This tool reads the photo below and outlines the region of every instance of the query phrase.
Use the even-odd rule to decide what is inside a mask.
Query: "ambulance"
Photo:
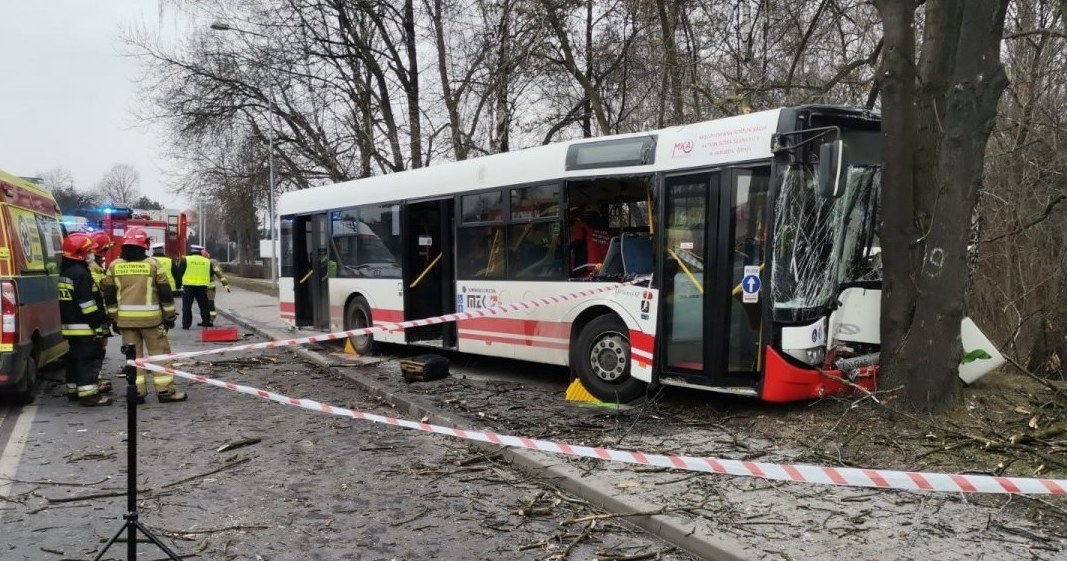
[[[0,394],[13,394],[17,401],[29,403],[33,398],[38,369],[58,361],[67,352],[67,345],[62,336],[57,291],[63,237],[62,214],[55,200],[49,192],[36,184],[0,170],[0,317]]]

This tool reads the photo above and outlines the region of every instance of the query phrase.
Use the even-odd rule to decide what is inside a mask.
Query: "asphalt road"
[[[207,386],[178,381],[190,402],[161,404],[152,397],[138,409],[138,491],[140,521],[182,557],[197,559],[347,559],[370,560],[439,559],[645,559],[687,560],[696,558],[591,507],[588,503],[517,472],[486,453],[455,440],[298,409]],[[92,559],[122,526],[126,502],[126,405],[122,401],[125,381],[114,379],[120,402],[111,407],[85,408],[69,403],[62,394],[62,371],[46,371],[36,403],[23,409],[0,403],[0,444],[4,445],[0,463],[0,560]],[[182,363],[185,369],[216,378],[385,415],[396,414],[385,401],[364,393],[340,373],[312,366],[283,351]],[[198,331],[172,332],[174,348],[188,350],[210,346],[197,342]],[[151,543],[140,543],[138,559],[159,559],[165,556]],[[104,371],[119,372],[118,343],[113,339]],[[113,544],[104,559],[126,559],[126,543]]]

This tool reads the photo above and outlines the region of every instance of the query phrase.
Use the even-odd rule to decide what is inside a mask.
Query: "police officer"
[[[165,243],[156,243],[151,246],[151,256],[158,262],[168,278],[169,285],[173,294],[177,289],[176,279],[174,273],[173,260],[165,254]]]
[[[173,327],[176,317],[173,297],[167,277],[157,261],[148,257],[149,241],[145,232],[139,228],[133,228],[127,231],[122,243],[121,258],[116,260],[108,267],[103,286],[103,290],[108,310],[121,334],[123,345],[134,345],[137,357],[143,357],[145,348],[149,355],[165,354],[171,352],[166,330]],[[154,386],[159,402],[174,402],[187,400],[187,395],[175,389],[173,375],[154,372]],[[144,369],[138,369],[135,382],[139,399],[142,403],[147,393]]]
[[[217,261],[211,258],[210,254],[206,248],[201,248],[200,253],[203,257],[208,259],[211,265],[211,278],[207,290],[207,296],[209,308],[209,321],[208,326],[213,326],[213,323],[217,317],[217,313],[215,305],[216,285],[214,280],[220,281],[227,292],[231,291],[228,280],[223,274]]]
[[[58,293],[62,327],[62,334],[67,340],[69,348],[66,358],[66,378],[68,399],[76,400],[86,406],[106,406],[112,403],[110,398],[100,393],[98,382],[104,356],[102,345],[99,340],[107,336],[107,319],[97,297],[98,293],[88,267],[88,262],[95,244],[86,233],[76,232],[67,236],[63,243],[63,256],[58,283]]]
[[[192,308],[194,300],[199,310],[201,321],[198,325],[203,326],[211,326],[210,307],[207,297],[207,288],[211,281],[211,262],[200,254],[202,247],[198,245],[192,245],[184,261],[184,271],[182,277],[183,294],[182,303],[182,329],[189,329],[192,322]]]

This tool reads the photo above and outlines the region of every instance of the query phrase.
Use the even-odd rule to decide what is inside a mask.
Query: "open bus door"
[[[439,316],[453,312],[455,308],[455,289],[453,279],[454,247],[452,241],[453,198],[411,203],[405,206],[403,274],[405,321]],[[455,322],[406,329],[407,342],[454,348],[457,344]]]
[[[723,388],[737,388],[744,394],[758,387],[762,356],[764,306],[768,296],[761,289],[764,242],[768,212],[767,203],[769,168],[727,170],[665,177],[661,289],[662,337],[658,337],[660,374],[693,384]]]
[[[329,238],[327,215],[323,213],[307,216],[294,217],[293,234],[293,248],[304,248],[305,252],[297,250],[293,256],[294,274],[295,321],[298,327],[308,326],[317,329],[330,330],[328,278],[336,268],[330,267]]]

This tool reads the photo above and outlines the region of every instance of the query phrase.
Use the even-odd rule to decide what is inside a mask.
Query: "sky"
[[[145,25],[150,31],[160,29],[172,36],[181,29],[172,13],[160,16],[158,0],[0,0],[0,169],[19,176],[35,176],[61,166],[71,172],[76,188],[89,191],[114,164],[128,163],[139,171],[141,192],[171,208],[185,207],[187,202],[170,192],[169,162],[165,155],[161,128],[145,128],[135,120],[133,110],[139,102],[135,80],[139,74],[139,64],[136,58],[125,56],[120,34],[128,25]]]

